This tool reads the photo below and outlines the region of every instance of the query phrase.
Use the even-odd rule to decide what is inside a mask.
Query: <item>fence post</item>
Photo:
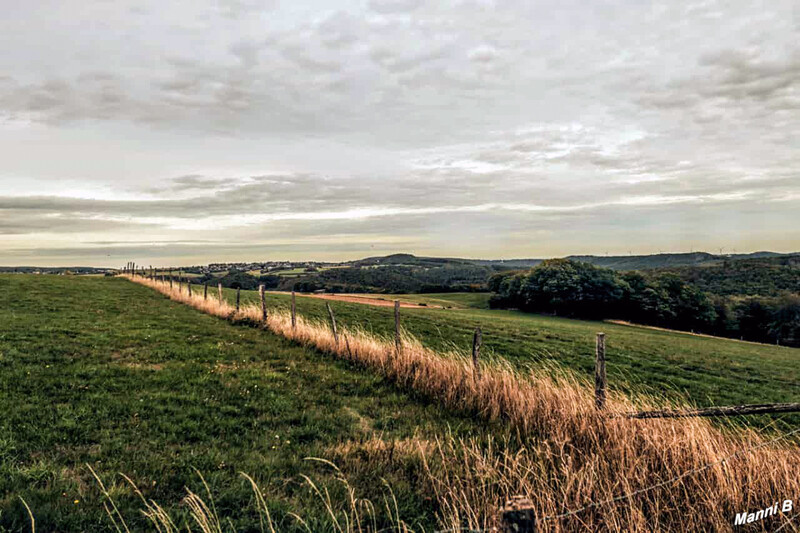
[[[477,327],[474,332],[472,350],[472,359],[474,376],[476,380],[480,377],[479,356],[481,346],[482,342],[482,332],[480,327]]]
[[[296,325],[296,299],[295,292],[293,289],[291,296],[291,324],[293,329],[295,329]]]
[[[169,286],[171,290],[173,287],[173,276],[170,272],[169,279]]]
[[[191,283],[187,277],[187,283],[188,293],[189,297],[192,297],[192,288]]]
[[[605,333],[597,333],[596,340],[596,352],[595,375],[595,403],[598,410],[604,409],[606,398],[606,388],[607,382],[606,378],[605,351]]]
[[[260,300],[261,304],[262,320],[265,324],[267,321],[267,311],[265,295],[265,284],[261,284],[259,287]]]
[[[238,313],[240,309],[240,287],[238,287],[236,292],[236,296],[235,311]]]
[[[536,533],[533,503],[527,497],[519,496],[512,496],[503,508],[501,512],[501,521],[500,533]]]
[[[394,310],[395,332],[395,351],[398,356],[400,355],[402,347],[401,345],[400,326],[400,304],[399,300],[394,300]]]
[[[331,324],[332,331],[334,338],[335,343],[338,347],[339,342],[338,339],[338,335],[336,323],[334,314],[330,304],[326,301],[326,306],[328,311]]]
[[[207,300],[208,294],[208,286],[207,282],[205,283],[204,284],[204,290],[203,297],[204,301]]]
[[[218,295],[219,303],[221,304],[223,301],[223,293],[222,284],[220,283],[218,283]]]

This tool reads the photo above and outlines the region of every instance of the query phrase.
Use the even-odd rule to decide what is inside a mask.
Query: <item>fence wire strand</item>
[[[598,507],[631,498],[639,494],[674,483],[689,476],[700,472],[719,464],[724,464],[728,461],[742,454],[754,451],[761,448],[778,442],[794,435],[800,433],[800,426],[792,431],[770,440],[751,447],[739,450],[721,459],[696,468],[683,473],[670,479],[659,482],[647,487],[633,491],[629,493],[608,499],[590,503],[578,508],[558,514],[546,516],[541,518],[542,521],[555,520],[575,515],[591,508]]]

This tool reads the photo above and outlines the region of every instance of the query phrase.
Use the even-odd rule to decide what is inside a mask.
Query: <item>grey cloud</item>
[[[370,9],[376,12],[385,14],[396,13],[405,13],[413,11],[422,6],[425,0],[370,0],[368,5]]]
[[[25,235],[43,233],[68,234],[89,232],[94,233],[127,229],[134,227],[139,231],[151,231],[157,227],[153,225],[136,221],[122,222],[83,217],[69,214],[69,210],[62,210],[52,204],[47,210],[50,216],[33,213],[27,209],[16,209],[0,208],[0,235]]]
[[[481,254],[537,255],[531,247],[591,252],[580,247],[610,244],[597,227],[638,246],[676,246],[713,227],[722,239],[736,240],[726,228],[773,226],[769,243],[787,243],[786,218],[798,194],[800,109],[800,36],[792,1],[779,0],[765,7],[747,2],[649,3],[619,0],[590,4],[576,1],[386,0],[332,4],[320,0],[298,3],[240,0],[173,5],[143,0],[134,8],[118,3],[86,4],[68,0],[55,7],[23,2],[0,27],[13,52],[0,58],[0,144],[9,147],[0,166],[0,249],[15,248],[19,235],[49,233],[74,233],[94,241],[171,240],[184,258],[201,254],[202,245],[192,244],[193,223],[218,246],[214,253],[251,253],[242,241],[292,248],[278,240],[297,238],[296,250],[338,249],[345,253],[382,243],[430,250],[469,251],[471,238],[481,239]],[[67,16],[92,32],[81,33],[49,22]]]

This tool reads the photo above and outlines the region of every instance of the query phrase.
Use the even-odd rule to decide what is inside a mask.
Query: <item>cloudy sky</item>
[[[402,251],[425,255],[497,258],[703,250],[711,251],[800,250],[800,7],[795,0],[680,2],[533,0],[252,0],[184,1],[0,0],[0,264],[76,265],[188,264],[230,260],[347,259]]]

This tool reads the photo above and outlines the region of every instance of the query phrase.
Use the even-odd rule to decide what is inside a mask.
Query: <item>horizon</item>
[[[416,0],[201,1],[181,6],[152,1],[100,3],[69,0],[53,5],[30,2],[8,6],[0,27],[9,47],[0,59],[0,258],[12,265],[109,265],[142,256],[144,262],[179,265],[242,261],[255,257],[339,261],[409,250],[419,256],[520,258],[577,255],[646,255],[668,250],[796,250],[800,241],[797,208],[800,197],[800,160],[795,141],[800,135],[800,33],[791,2],[774,2],[768,7],[717,1],[686,5],[615,1],[593,6],[584,3],[454,0],[432,4]]]
[[[418,258],[426,258],[483,261],[515,261],[561,259],[577,257],[645,257],[664,255],[677,255],[706,254],[719,257],[742,255],[750,255],[760,253],[772,253],[782,255],[791,255],[800,254],[797,250],[784,251],[766,250],[738,251],[731,250],[719,253],[703,250],[691,251],[664,251],[648,254],[608,254],[574,253],[558,256],[499,257],[442,256],[430,255],[424,255],[407,252],[391,252],[380,255],[370,255],[354,257],[346,259],[335,259],[325,260],[317,258],[289,259],[285,258],[263,259],[236,259],[224,261],[214,260],[202,263],[188,263],[162,264],[150,263],[145,258],[141,264],[138,260],[124,259],[124,264],[131,260],[138,267],[152,267],[157,269],[205,266],[212,264],[247,264],[277,262],[292,262],[346,263],[375,257],[379,258],[397,255],[411,255]],[[113,266],[106,264],[0,264],[0,268],[43,268],[54,269],[85,268],[119,270],[123,266]]]

